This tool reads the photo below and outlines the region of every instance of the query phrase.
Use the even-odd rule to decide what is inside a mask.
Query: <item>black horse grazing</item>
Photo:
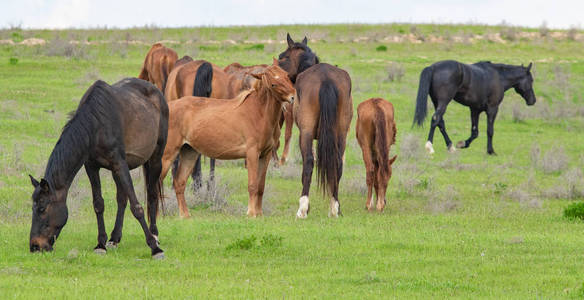
[[[302,189],[297,217],[306,219],[309,209],[309,192],[314,162],[313,145],[313,140],[317,139],[317,171],[319,186],[324,187],[324,193],[331,196],[329,216],[336,217],[341,214],[338,196],[339,181],[342,175],[343,163],[342,159],[345,150],[346,138],[352,118],[353,109],[351,91],[351,78],[347,72],[334,66],[324,63],[319,63],[319,59],[308,47],[306,38],[300,43],[296,43],[287,35],[288,47],[279,57],[279,66],[287,72],[296,89],[298,100],[294,105],[294,114],[296,123],[300,131],[300,146],[303,160]]]
[[[103,218],[104,202],[102,197],[99,173],[100,167],[111,170],[117,189],[117,198],[118,208],[116,222],[107,246],[116,246],[121,241],[124,212],[129,197],[132,213],[140,222],[153,258],[164,258],[163,251],[158,247],[156,219],[160,188],[159,179],[162,166],[161,161],[167,138],[169,109],[162,93],[153,85],[146,81],[133,78],[122,80],[112,86],[98,80],[86,91],[75,113],[64,127],[61,135],[49,159],[43,179],[39,182],[30,175],[34,188],[33,196],[33,215],[30,236],[30,251],[51,251],[55,241],[67,221],[68,214],[66,200],[69,187],[80,168],[84,166],[92,187],[93,203],[98,225],[98,243],[94,250],[97,253],[105,253],[107,237]],[[136,196],[129,170],[143,165],[146,184],[148,203],[149,229],[144,216],[144,212]]]
[[[528,105],[533,105],[536,101],[532,86],[533,78],[530,72],[532,64],[527,67],[501,64],[496,64],[489,62],[480,62],[470,65],[450,60],[438,62],[424,69],[421,73],[415,113],[414,122],[421,126],[426,118],[427,110],[427,97],[429,93],[435,108],[435,112],[432,118],[428,139],[425,147],[430,154],[435,153],[432,144],[435,127],[438,126],[445,140],[446,145],[450,152],[456,151],[446,132],[443,116],[449,102],[453,99],[461,104],[470,107],[472,125],[471,130],[471,136],[465,141],[461,141],[456,145],[460,148],[467,148],[478,135],[478,126],[479,114],[484,111],[487,115],[488,122],[487,133],[488,139],[487,154],[495,154],[492,144],[492,139],[494,131],[494,123],[499,105],[503,100],[504,92],[512,87],[523,97]]]

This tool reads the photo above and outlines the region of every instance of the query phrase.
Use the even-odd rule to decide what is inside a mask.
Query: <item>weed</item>
[[[272,248],[279,247],[282,245],[283,237],[272,234],[266,234],[268,235],[264,235],[260,241],[260,246],[263,247],[267,247]]]
[[[246,50],[248,50],[263,51],[264,49],[264,44],[254,44],[254,45],[247,47]]]
[[[252,236],[241,238],[242,239],[237,239],[226,247],[226,250],[249,250],[257,246],[256,242],[257,238],[253,235],[250,235]]]
[[[572,220],[577,219],[584,220],[584,202],[576,202],[578,203],[573,203],[564,209],[564,217]]]
[[[376,51],[380,52],[384,52],[387,51],[387,46],[383,45],[379,45],[381,46],[376,47]]]
[[[10,57],[9,62],[11,65],[16,65],[18,62],[19,61],[18,58],[14,57]]]
[[[400,82],[403,77],[404,77],[405,73],[405,69],[402,64],[401,64],[394,62],[389,63],[386,68],[387,73],[387,77],[386,80],[390,82],[394,82],[395,81]]]

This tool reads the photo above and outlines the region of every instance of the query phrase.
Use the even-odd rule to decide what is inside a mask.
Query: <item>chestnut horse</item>
[[[222,99],[229,99],[238,94],[231,91],[230,84],[230,77],[222,69],[215,65],[203,60],[195,60],[182,63],[173,69],[169,76],[168,83],[165,92],[166,100],[170,102],[186,96],[191,96],[206,97]],[[192,175],[194,188],[197,189],[202,185],[201,166],[200,158],[196,164]],[[210,159],[210,169],[209,182],[214,180],[215,159]],[[183,57],[180,59],[186,61],[191,57]]]
[[[359,104],[357,110],[358,117],[356,127],[356,137],[361,148],[366,169],[366,181],[368,189],[366,204],[366,209],[373,210],[373,186],[377,197],[377,202],[376,206],[378,211],[383,211],[386,204],[386,191],[388,182],[392,174],[392,169],[391,167],[397,156],[389,159],[389,152],[391,145],[395,144],[396,130],[396,124],[394,118],[394,109],[391,103],[380,98],[373,98]]]
[[[173,50],[164,46],[160,43],[156,43],[150,49],[145,58],[144,63],[138,78],[149,81],[158,87],[163,92],[164,92],[168,76],[172,69],[173,69],[178,57],[177,53]]]
[[[320,63],[318,58],[307,45],[306,36],[300,44],[295,42],[287,35],[288,48],[279,55],[279,65],[288,72],[289,78],[294,82],[298,97],[298,101],[294,108],[295,121],[300,131],[300,149],[303,157],[302,190],[297,217],[306,219],[309,208],[309,193],[314,162],[312,147],[313,140],[317,139],[317,170],[319,186],[326,186],[323,192],[331,196],[329,216],[337,217],[341,213],[338,197],[338,188],[343,166],[342,158],[345,150],[346,139],[353,113],[353,108],[351,92],[351,80],[349,74],[345,71],[329,64]]]
[[[274,146],[274,131],[279,131],[278,123],[284,102],[294,102],[295,90],[286,73],[278,67],[275,59],[274,64],[266,69],[264,73],[251,75],[258,79],[253,89],[245,91],[233,99],[218,99],[188,96],[169,103],[170,111],[169,134],[163,157],[161,180],[165,178],[172,162],[179,154],[180,158],[177,174],[172,180],[182,218],[189,215],[184,196],[185,185],[197,159],[202,154],[212,158],[223,159],[232,159],[245,158],[247,162],[249,201],[247,215],[252,216],[262,216],[262,199],[270,154]]]
[[[106,241],[108,246],[116,246],[121,240],[124,215],[128,198],[130,203],[131,212],[141,225],[153,258],[160,258],[164,256],[163,251],[158,247],[156,219],[160,187],[159,178],[162,167],[161,160],[167,137],[169,112],[167,104],[161,92],[151,83],[135,78],[128,78],[110,86],[99,79],[85,93],[75,113],[65,126],[59,139],[52,152],[46,167],[44,178],[39,181],[30,176],[33,187],[33,213],[30,237],[30,251],[51,251],[54,243],[67,221],[68,214],[66,202],[68,191],[76,174],[84,166],[92,188],[94,210],[96,214],[98,227],[98,244],[93,250],[97,253],[106,253]],[[117,189],[117,201],[118,207],[115,225],[108,243],[104,222],[104,200],[102,196],[99,170],[103,168],[111,170]],[[143,209],[136,196],[129,170],[143,166],[145,177],[150,227],[147,226]]]

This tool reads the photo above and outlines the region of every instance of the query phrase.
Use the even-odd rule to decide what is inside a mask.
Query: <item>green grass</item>
[[[339,298],[581,298],[584,292],[582,274],[582,235],[584,223],[563,218],[564,208],[582,197],[579,173],[584,167],[584,54],[581,42],[566,40],[519,40],[503,44],[480,40],[472,43],[396,43],[339,41],[346,36],[351,37],[415,33],[439,35],[499,32],[502,28],[464,25],[337,25],[159,29],[35,31],[0,31],[0,37],[9,39],[44,38],[49,44],[34,46],[0,44],[0,298]],[[68,196],[70,217],[52,253],[30,254],[28,248],[32,189],[27,174],[40,177],[69,111],[74,110],[87,87],[98,77],[111,83],[128,76],[136,76],[151,42],[166,39],[181,42],[170,46],[179,53],[223,65],[236,61],[246,64],[268,63],[284,49],[285,44],[264,42],[270,40],[283,41],[289,29],[294,39],[319,36],[319,42],[308,42],[322,60],[346,69],[352,77],[354,106],[371,97],[382,97],[394,103],[398,131],[397,142],[391,151],[398,154],[388,192],[388,206],[383,214],[365,212],[365,174],[360,150],[354,137],[354,118],[347,145],[346,161],[340,192],[342,219],[327,218],[328,203],[313,184],[309,219],[294,220],[300,192],[301,163],[295,127],[290,164],[279,169],[270,167],[264,206],[266,217],[251,220],[244,216],[247,201],[247,174],[241,163],[220,163],[217,171],[225,201],[219,208],[208,203],[196,203],[188,191],[192,218],[185,221],[170,215],[159,220],[160,235],[167,259],[152,262],[139,225],[127,211],[122,244],[102,257],[91,252],[98,237],[89,184],[84,171],[80,172]],[[441,59],[455,59],[470,63],[482,60],[514,64],[534,62],[536,107],[529,107],[512,89],[507,93],[495,125],[494,146],[498,156],[486,156],[486,119],[481,115],[478,137],[470,148],[449,155],[439,133],[435,134],[435,157],[426,156],[422,149],[428,128],[411,128],[419,74],[424,67]],[[455,142],[470,136],[469,110],[453,102],[445,116],[447,131]],[[106,201],[106,229],[111,232],[115,216],[115,187],[108,172],[102,171],[103,194]],[[139,40],[146,44],[106,43],[74,46],[68,57],[54,37],[64,40],[95,41]],[[562,147],[565,166],[558,171],[548,172],[540,160],[555,158],[544,153]],[[405,73],[401,80],[387,81],[389,64],[399,64]],[[237,43],[207,44],[206,40],[233,40]],[[144,184],[139,172],[134,172],[136,186]],[[174,193],[166,181],[166,196]],[[542,155],[531,154],[537,144]],[[524,114],[517,122],[514,109]],[[140,200],[144,199],[142,188],[137,188]],[[387,51],[375,50],[382,45]]]

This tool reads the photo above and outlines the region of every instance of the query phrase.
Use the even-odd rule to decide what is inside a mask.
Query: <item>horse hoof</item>
[[[106,249],[100,248],[95,248],[94,251],[95,254],[101,255],[105,255],[107,253]]]
[[[165,257],[164,252],[161,252],[157,253],[153,255],[152,254],[152,259],[157,260],[161,260],[165,259]]]
[[[329,217],[335,217],[335,218],[339,216],[339,202],[335,200],[334,200],[332,204],[331,205],[331,209],[329,215]]]
[[[112,241],[108,241],[106,244],[106,248],[112,249],[116,249],[118,247],[118,243]]]
[[[461,149],[466,148],[466,144],[465,141],[460,141],[458,142],[456,147]]]
[[[308,196],[302,196],[299,200],[299,208],[297,212],[297,218],[299,218],[303,219],[307,218],[307,214],[309,206],[309,200]]]
[[[448,152],[451,153],[455,153],[456,151],[456,147],[455,149],[454,145],[451,144],[449,148],[448,147]]]
[[[435,152],[433,148],[432,142],[428,141],[427,142],[425,145],[425,148],[429,154],[434,154]]]

